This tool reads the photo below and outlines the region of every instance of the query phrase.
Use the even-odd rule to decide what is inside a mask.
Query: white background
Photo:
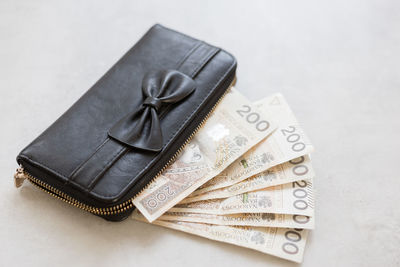
[[[400,266],[400,178],[399,174],[400,124],[400,1],[345,0],[341,1],[150,1],[32,1],[0,0],[0,6],[0,157],[1,161],[0,198],[0,266],[9,266],[211,266],[296,266],[289,262],[257,252],[130,220],[119,223],[110,223],[56,200],[28,185],[18,190],[13,187],[12,175],[16,167],[15,155],[46,128],[85,92],[127,50],[136,42],[149,27],[158,22],[226,49],[234,54],[238,61],[238,89],[253,101],[275,92],[283,92],[316,148],[312,157],[316,171],[316,228],[310,235],[305,254],[303,266]]]

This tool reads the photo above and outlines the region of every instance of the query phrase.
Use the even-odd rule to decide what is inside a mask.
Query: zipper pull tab
[[[24,169],[22,167],[18,167],[20,168],[17,168],[16,173],[14,175],[14,183],[16,187],[17,188],[21,187],[26,178],[25,174],[24,173]]]

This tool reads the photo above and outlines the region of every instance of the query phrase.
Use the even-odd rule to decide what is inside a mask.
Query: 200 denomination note
[[[287,184],[279,185],[256,191],[246,193],[223,199],[214,199],[182,204],[180,203],[169,210],[172,212],[185,212],[211,214],[221,215],[243,213],[267,213],[292,214],[310,216],[314,216],[314,201],[312,180],[302,180]]]
[[[202,223],[222,225],[266,227],[273,227],[307,229],[314,229],[315,223],[314,217],[312,217],[301,215],[277,214],[271,213],[245,213],[222,215],[181,212],[167,212],[158,218],[159,220],[170,221],[181,221]]]
[[[308,231],[309,230],[296,229],[261,227],[230,226],[203,224],[204,223],[181,222],[165,221],[157,220],[152,223],[154,224],[181,231],[210,239],[256,250],[268,254],[296,262],[302,262]],[[146,222],[145,218],[135,211],[133,218],[140,221]]]
[[[154,220],[160,216],[191,193],[197,188],[212,178],[217,175],[236,159],[273,132],[276,127],[267,115],[256,110],[252,104],[242,95],[233,88],[218,105],[203,127],[201,128],[175,161],[159,176],[154,180],[141,192],[133,199],[133,203],[150,222]],[[239,111],[244,107],[250,109],[250,113],[244,117]]]
[[[271,115],[274,120],[279,124],[277,129],[269,138],[264,140],[238,159],[227,168],[222,175],[219,175],[208,182],[192,193],[192,196],[201,194],[206,192],[224,187],[230,186],[272,167],[307,154],[313,151],[313,147],[302,129],[299,125],[287,102],[281,94],[276,94],[254,103],[258,108],[263,110],[267,113]],[[252,111],[250,107],[244,107],[238,112],[243,116],[247,116]]]
[[[314,178],[315,177],[315,173],[312,167],[310,159],[308,155],[306,155],[301,157],[273,167],[267,170],[240,182],[236,184],[204,193],[199,195],[189,196],[181,201],[180,203],[187,203],[210,199],[225,198],[244,193],[257,190],[276,185],[289,183],[295,181]]]

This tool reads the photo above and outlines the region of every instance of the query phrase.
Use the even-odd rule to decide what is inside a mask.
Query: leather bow
[[[108,133],[110,137],[119,141],[131,147],[152,151],[160,151],[163,146],[163,138],[162,131],[159,119],[159,114],[165,104],[172,104],[180,101],[192,93],[195,89],[195,83],[193,79],[186,75],[176,70],[163,70],[161,71],[153,71],[146,74],[143,79],[142,84],[142,90],[144,97],[143,103],[139,109],[135,110],[128,114],[120,120],[112,127]]]

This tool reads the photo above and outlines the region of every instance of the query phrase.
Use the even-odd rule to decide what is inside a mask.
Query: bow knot
[[[158,111],[161,106],[162,102],[161,100],[152,96],[149,96],[144,100],[143,105],[145,106],[149,106],[155,108],[156,111]]]
[[[160,71],[155,71],[147,73],[143,79],[142,84],[142,90],[144,97],[142,104],[138,109],[131,112],[118,121],[110,130],[108,134],[110,137],[131,147],[152,151],[161,151],[163,144],[163,138],[160,120],[158,115],[165,104],[173,104],[182,100],[192,93],[195,89],[195,83],[193,79],[186,75],[176,70],[164,70]]]

